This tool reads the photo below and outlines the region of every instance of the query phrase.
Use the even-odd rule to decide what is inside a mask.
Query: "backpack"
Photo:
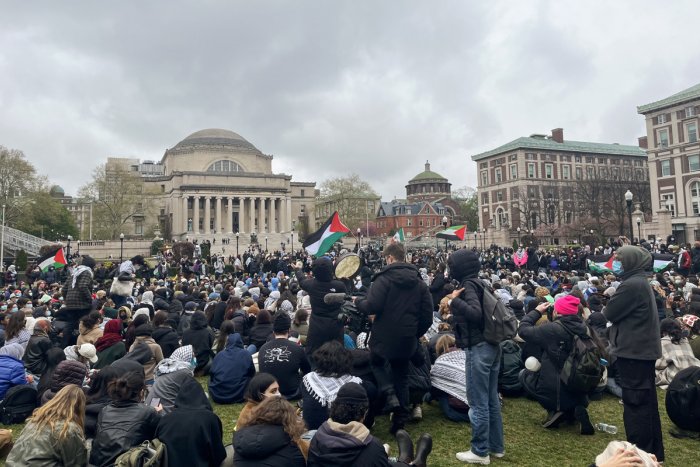
[[[484,286],[482,282],[477,281],[473,281],[482,291],[483,334],[485,341],[493,345],[497,345],[506,340],[516,337],[518,323],[517,319],[511,310],[504,305],[495,295],[491,289]]]
[[[498,379],[498,390],[506,395],[519,395],[523,389],[518,375],[524,366],[522,360],[522,351],[519,345],[513,340],[506,340],[500,344],[501,350],[501,362]]]
[[[32,413],[37,406],[37,402],[38,394],[36,389],[28,385],[19,385],[11,388],[6,392],[5,397],[0,404],[0,422],[5,425],[9,425],[23,423]]]
[[[142,444],[132,448],[117,457],[114,467],[168,467],[166,445],[157,439],[150,441],[144,441]]]
[[[665,403],[667,412],[669,417],[673,423],[683,430],[700,431],[700,367],[696,366],[692,366],[678,372],[670,383],[666,393]]]
[[[590,393],[598,386],[604,373],[604,367],[600,360],[604,357],[603,353],[596,344],[590,337],[590,330],[587,328],[588,339],[583,339],[576,334],[572,332],[559,321],[555,321],[569,334],[573,336],[573,344],[568,356],[565,361],[560,374],[560,380],[570,391],[582,393]]]

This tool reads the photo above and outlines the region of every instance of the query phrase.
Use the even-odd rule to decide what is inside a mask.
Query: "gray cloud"
[[[672,12],[655,2],[584,2],[562,1],[518,2],[329,2],[317,1],[223,2],[38,2],[5,4],[0,40],[0,144],[23,150],[36,167],[71,193],[87,180],[93,167],[113,155],[159,160],[164,150],[196,130],[209,127],[229,128],[243,135],[264,152],[275,154],[274,170],[293,174],[296,180],[316,180],[357,171],[387,199],[404,195],[404,183],[422,169],[426,159],[456,187],[476,184],[474,165],[468,156],[522,136],[563,126],[566,138],[634,144],[645,128],[634,106],[661,98],[697,83],[700,60],[693,47],[699,7],[695,1],[677,2]]]

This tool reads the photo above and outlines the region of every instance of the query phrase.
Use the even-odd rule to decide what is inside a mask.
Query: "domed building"
[[[304,230],[308,224],[308,212],[313,213],[315,183],[292,182],[292,175],[273,173],[272,168],[273,156],[265,154],[240,135],[232,131],[221,129],[205,129],[193,133],[165,151],[160,163],[146,162],[137,165],[138,171],[145,179],[147,193],[156,193],[152,200],[159,210],[157,219],[143,219],[146,225],[157,224],[165,238],[212,240],[237,234],[257,234],[259,243],[269,240],[269,249],[275,249],[288,242],[293,231]],[[143,226],[139,226],[137,219],[133,235],[143,234]],[[126,161],[133,171],[134,165],[131,159],[111,159],[111,162]]]
[[[422,201],[434,201],[445,198],[449,198],[451,194],[451,185],[446,178],[435,172],[431,171],[430,164],[427,160],[424,171],[418,174],[410,180],[406,186],[407,201],[411,202]]]

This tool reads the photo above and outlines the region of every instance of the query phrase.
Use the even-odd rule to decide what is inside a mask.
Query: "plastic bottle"
[[[603,423],[597,423],[595,426],[598,431],[604,432],[610,434],[617,434],[618,430],[616,426]]]

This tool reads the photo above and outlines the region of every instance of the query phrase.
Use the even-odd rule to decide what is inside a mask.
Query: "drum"
[[[361,269],[363,262],[359,255],[355,253],[345,253],[338,258],[335,265],[335,276],[339,279],[349,279],[355,276]]]

